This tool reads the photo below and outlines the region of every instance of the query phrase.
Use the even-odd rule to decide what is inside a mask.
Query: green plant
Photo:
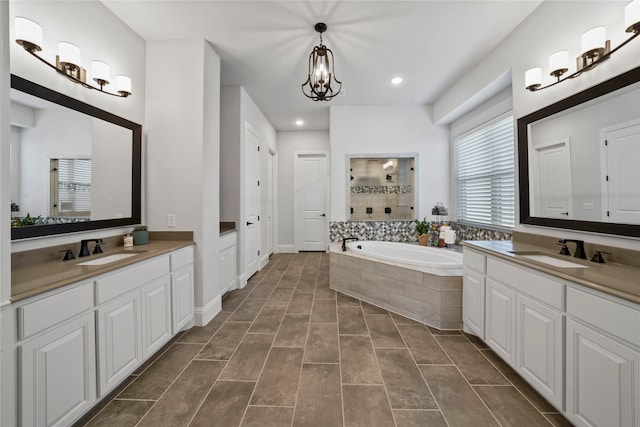
[[[37,225],[37,224],[41,217],[40,214],[38,217],[34,218],[30,217],[30,216],[29,212],[24,218],[20,219],[15,219],[12,224],[12,226],[17,227],[28,226]]]
[[[429,228],[429,224],[425,217],[422,221],[417,219],[415,221],[415,229],[417,234],[420,235],[425,234],[428,232]]]
[[[146,231],[148,230],[148,226],[144,225],[138,225],[134,227],[133,231]]]

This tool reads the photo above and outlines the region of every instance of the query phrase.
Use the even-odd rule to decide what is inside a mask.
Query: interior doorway
[[[245,124],[244,153],[244,168],[245,172],[244,187],[244,193],[245,197],[244,204],[244,215],[242,227],[244,227],[244,245],[245,273],[247,279],[257,272],[259,267],[260,247],[260,168],[260,142],[257,133],[247,121]]]
[[[296,251],[326,251],[328,247],[329,179],[328,152],[324,151],[312,152],[294,152],[295,163],[294,168],[294,239]]]

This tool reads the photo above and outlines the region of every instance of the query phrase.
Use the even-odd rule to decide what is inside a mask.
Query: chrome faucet
[[[346,246],[346,242],[350,240],[354,240],[355,241],[360,240],[356,237],[346,237],[348,238],[343,238],[342,247],[342,251],[346,251],[347,250]]]
[[[559,242],[560,244],[564,244],[568,242],[572,242],[576,244],[576,250],[574,256],[576,258],[583,259],[587,259],[587,257],[584,248],[584,241],[580,240],[568,239],[560,239]]]

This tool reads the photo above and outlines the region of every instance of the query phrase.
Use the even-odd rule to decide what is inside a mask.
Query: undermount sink
[[[560,259],[546,255],[542,254],[519,254],[516,252],[513,253],[527,259],[538,262],[557,267],[564,268],[590,268],[584,265]]]
[[[102,265],[121,260],[134,256],[139,255],[139,253],[119,253],[111,255],[76,264],[82,266],[89,266]]]

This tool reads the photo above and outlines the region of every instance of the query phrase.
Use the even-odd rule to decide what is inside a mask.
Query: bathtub
[[[462,329],[462,254],[441,248],[424,247],[415,244],[375,241],[356,241],[347,243],[347,251],[342,251],[341,242],[330,243],[330,253],[329,284],[331,289],[439,329]]]
[[[413,244],[379,241],[353,241],[346,244],[347,250],[369,257],[377,259],[423,267],[442,269],[462,269],[462,254],[457,252],[451,251],[441,248],[428,247]]]

